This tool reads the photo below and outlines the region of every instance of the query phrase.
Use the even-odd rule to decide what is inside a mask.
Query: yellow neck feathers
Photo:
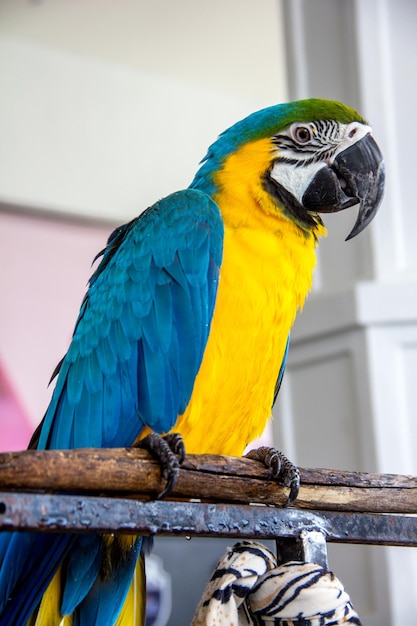
[[[283,357],[288,335],[294,321],[297,310],[302,307],[306,296],[311,287],[315,256],[316,237],[325,234],[325,228],[319,225],[314,235],[309,236],[281,213],[274,201],[262,187],[262,176],[268,168],[271,157],[271,145],[269,140],[262,140],[248,145],[228,158],[215,180],[219,190],[214,198],[220,208],[225,223],[224,250],[216,304],[209,338],[187,411],[179,418],[174,430],[183,435],[187,451],[191,453],[209,453],[241,455],[247,444],[261,434],[271,413],[274,390]]]

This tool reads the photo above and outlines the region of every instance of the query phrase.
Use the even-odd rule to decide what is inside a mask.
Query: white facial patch
[[[321,168],[331,166],[338,154],[342,152],[368,134],[373,134],[370,126],[355,122],[348,124],[342,124],[332,121],[327,122],[315,122],[303,124],[293,124],[285,131],[279,134],[276,139],[276,157],[270,175],[273,179],[288,191],[301,203],[305,191],[317,173]]]

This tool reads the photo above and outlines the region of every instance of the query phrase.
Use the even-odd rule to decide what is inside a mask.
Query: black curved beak
[[[370,133],[336,156],[333,162],[322,167],[317,173],[303,195],[302,204],[306,209],[317,213],[336,212],[360,203],[359,212],[353,228],[345,240],[348,240],[356,236],[369,224],[376,214],[383,196],[385,179],[385,170],[383,158],[380,149]]]

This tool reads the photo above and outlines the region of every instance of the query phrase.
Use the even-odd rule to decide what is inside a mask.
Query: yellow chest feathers
[[[221,210],[225,224],[224,249],[216,304],[208,342],[187,410],[178,420],[174,430],[183,434],[187,452],[241,455],[247,444],[261,434],[270,415],[274,391],[288,336],[296,314],[311,287],[312,273],[315,263],[315,238],[304,234],[275,208],[266,206],[268,199],[257,178],[250,193],[247,186],[225,185],[215,199]],[[261,211],[260,202],[264,205]]]

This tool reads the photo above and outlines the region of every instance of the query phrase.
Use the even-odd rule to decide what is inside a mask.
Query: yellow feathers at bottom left
[[[142,554],[138,560],[133,578],[127,595],[119,616],[113,626],[143,626],[145,623],[145,606],[146,596],[143,592],[145,585],[145,562]],[[61,566],[57,571],[44,595],[38,611],[28,621],[26,626],[73,626],[73,615],[62,616],[60,610],[62,594],[61,585]]]

